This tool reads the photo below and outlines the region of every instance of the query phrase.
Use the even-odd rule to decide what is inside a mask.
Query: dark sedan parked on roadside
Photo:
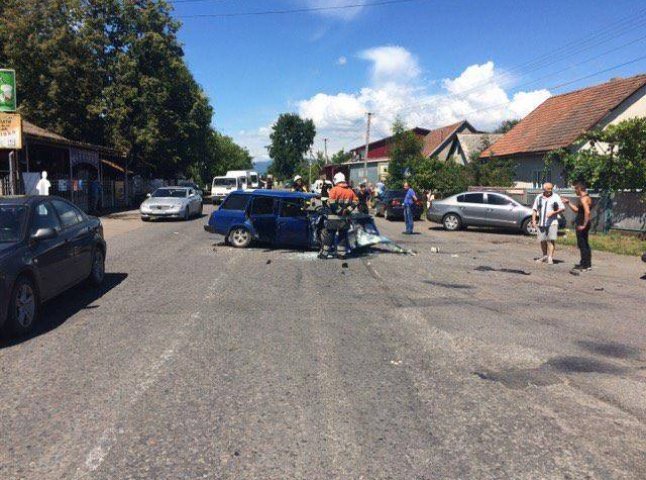
[[[382,216],[387,220],[404,220],[404,211],[403,202],[405,195],[405,190],[386,190],[380,198],[375,202],[375,216]],[[413,212],[414,220],[419,221],[423,213],[424,205],[420,198],[413,207]]]
[[[70,202],[58,197],[26,196],[22,197],[0,197],[0,328],[18,335],[28,333],[36,322],[42,303],[85,280],[97,287],[104,280],[106,247],[103,235],[103,229],[99,219],[87,215]]]

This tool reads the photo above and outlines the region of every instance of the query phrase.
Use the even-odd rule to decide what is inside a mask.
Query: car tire
[[[387,207],[384,211],[384,219],[387,221],[393,221],[392,215],[389,215]]]
[[[102,250],[100,248],[96,248],[93,253],[91,271],[89,276],[87,280],[90,285],[95,287],[99,287],[103,283],[105,276],[105,257]]]
[[[183,221],[188,221],[191,217],[190,212],[190,208],[191,207],[187,206],[184,212],[183,217]]]
[[[149,217],[143,217],[142,215],[141,219],[143,222],[147,222],[151,220],[150,219]]]
[[[238,248],[245,248],[249,246],[251,242],[251,233],[245,227],[239,227],[232,230],[229,235],[229,242],[233,247]]]
[[[14,285],[10,299],[6,326],[9,332],[18,336],[27,334],[31,332],[37,320],[40,308],[40,303],[37,291],[33,281],[28,277],[23,275],[17,279]]]
[[[197,210],[195,214],[196,219],[197,218],[201,218],[203,213],[203,204],[200,202]]]
[[[526,218],[523,222],[521,227],[522,233],[529,236],[533,236],[537,235],[538,231],[537,228],[533,227],[532,225],[531,218]]]
[[[450,214],[445,215],[442,221],[443,227],[444,225],[445,230],[450,231],[456,231],[462,229],[462,220],[458,215],[453,213],[448,213]]]

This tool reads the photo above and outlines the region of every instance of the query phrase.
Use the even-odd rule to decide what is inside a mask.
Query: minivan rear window
[[[220,209],[227,210],[236,210],[240,211],[245,210],[248,202],[248,197],[243,195],[230,195],[221,206]]]

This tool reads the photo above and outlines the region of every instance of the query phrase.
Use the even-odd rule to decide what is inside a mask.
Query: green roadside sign
[[[16,97],[16,91],[15,70],[7,69],[0,69],[0,112],[15,112],[17,104]]]

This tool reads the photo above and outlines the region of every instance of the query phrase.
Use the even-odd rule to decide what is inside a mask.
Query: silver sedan
[[[469,226],[478,226],[504,228],[519,230],[528,235],[535,235],[536,231],[531,222],[532,212],[530,208],[503,194],[490,192],[465,192],[444,199],[433,201],[427,213],[427,219],[432,222],[441,223],[446,230],[454,231]]]
[[[141,204],[140,209],[141,219],[146,222],[152,218],[177,218],[187,220],[193,216],[202,215],[202,198],[193,188],[187,187],[164,187],[156,190]]]

